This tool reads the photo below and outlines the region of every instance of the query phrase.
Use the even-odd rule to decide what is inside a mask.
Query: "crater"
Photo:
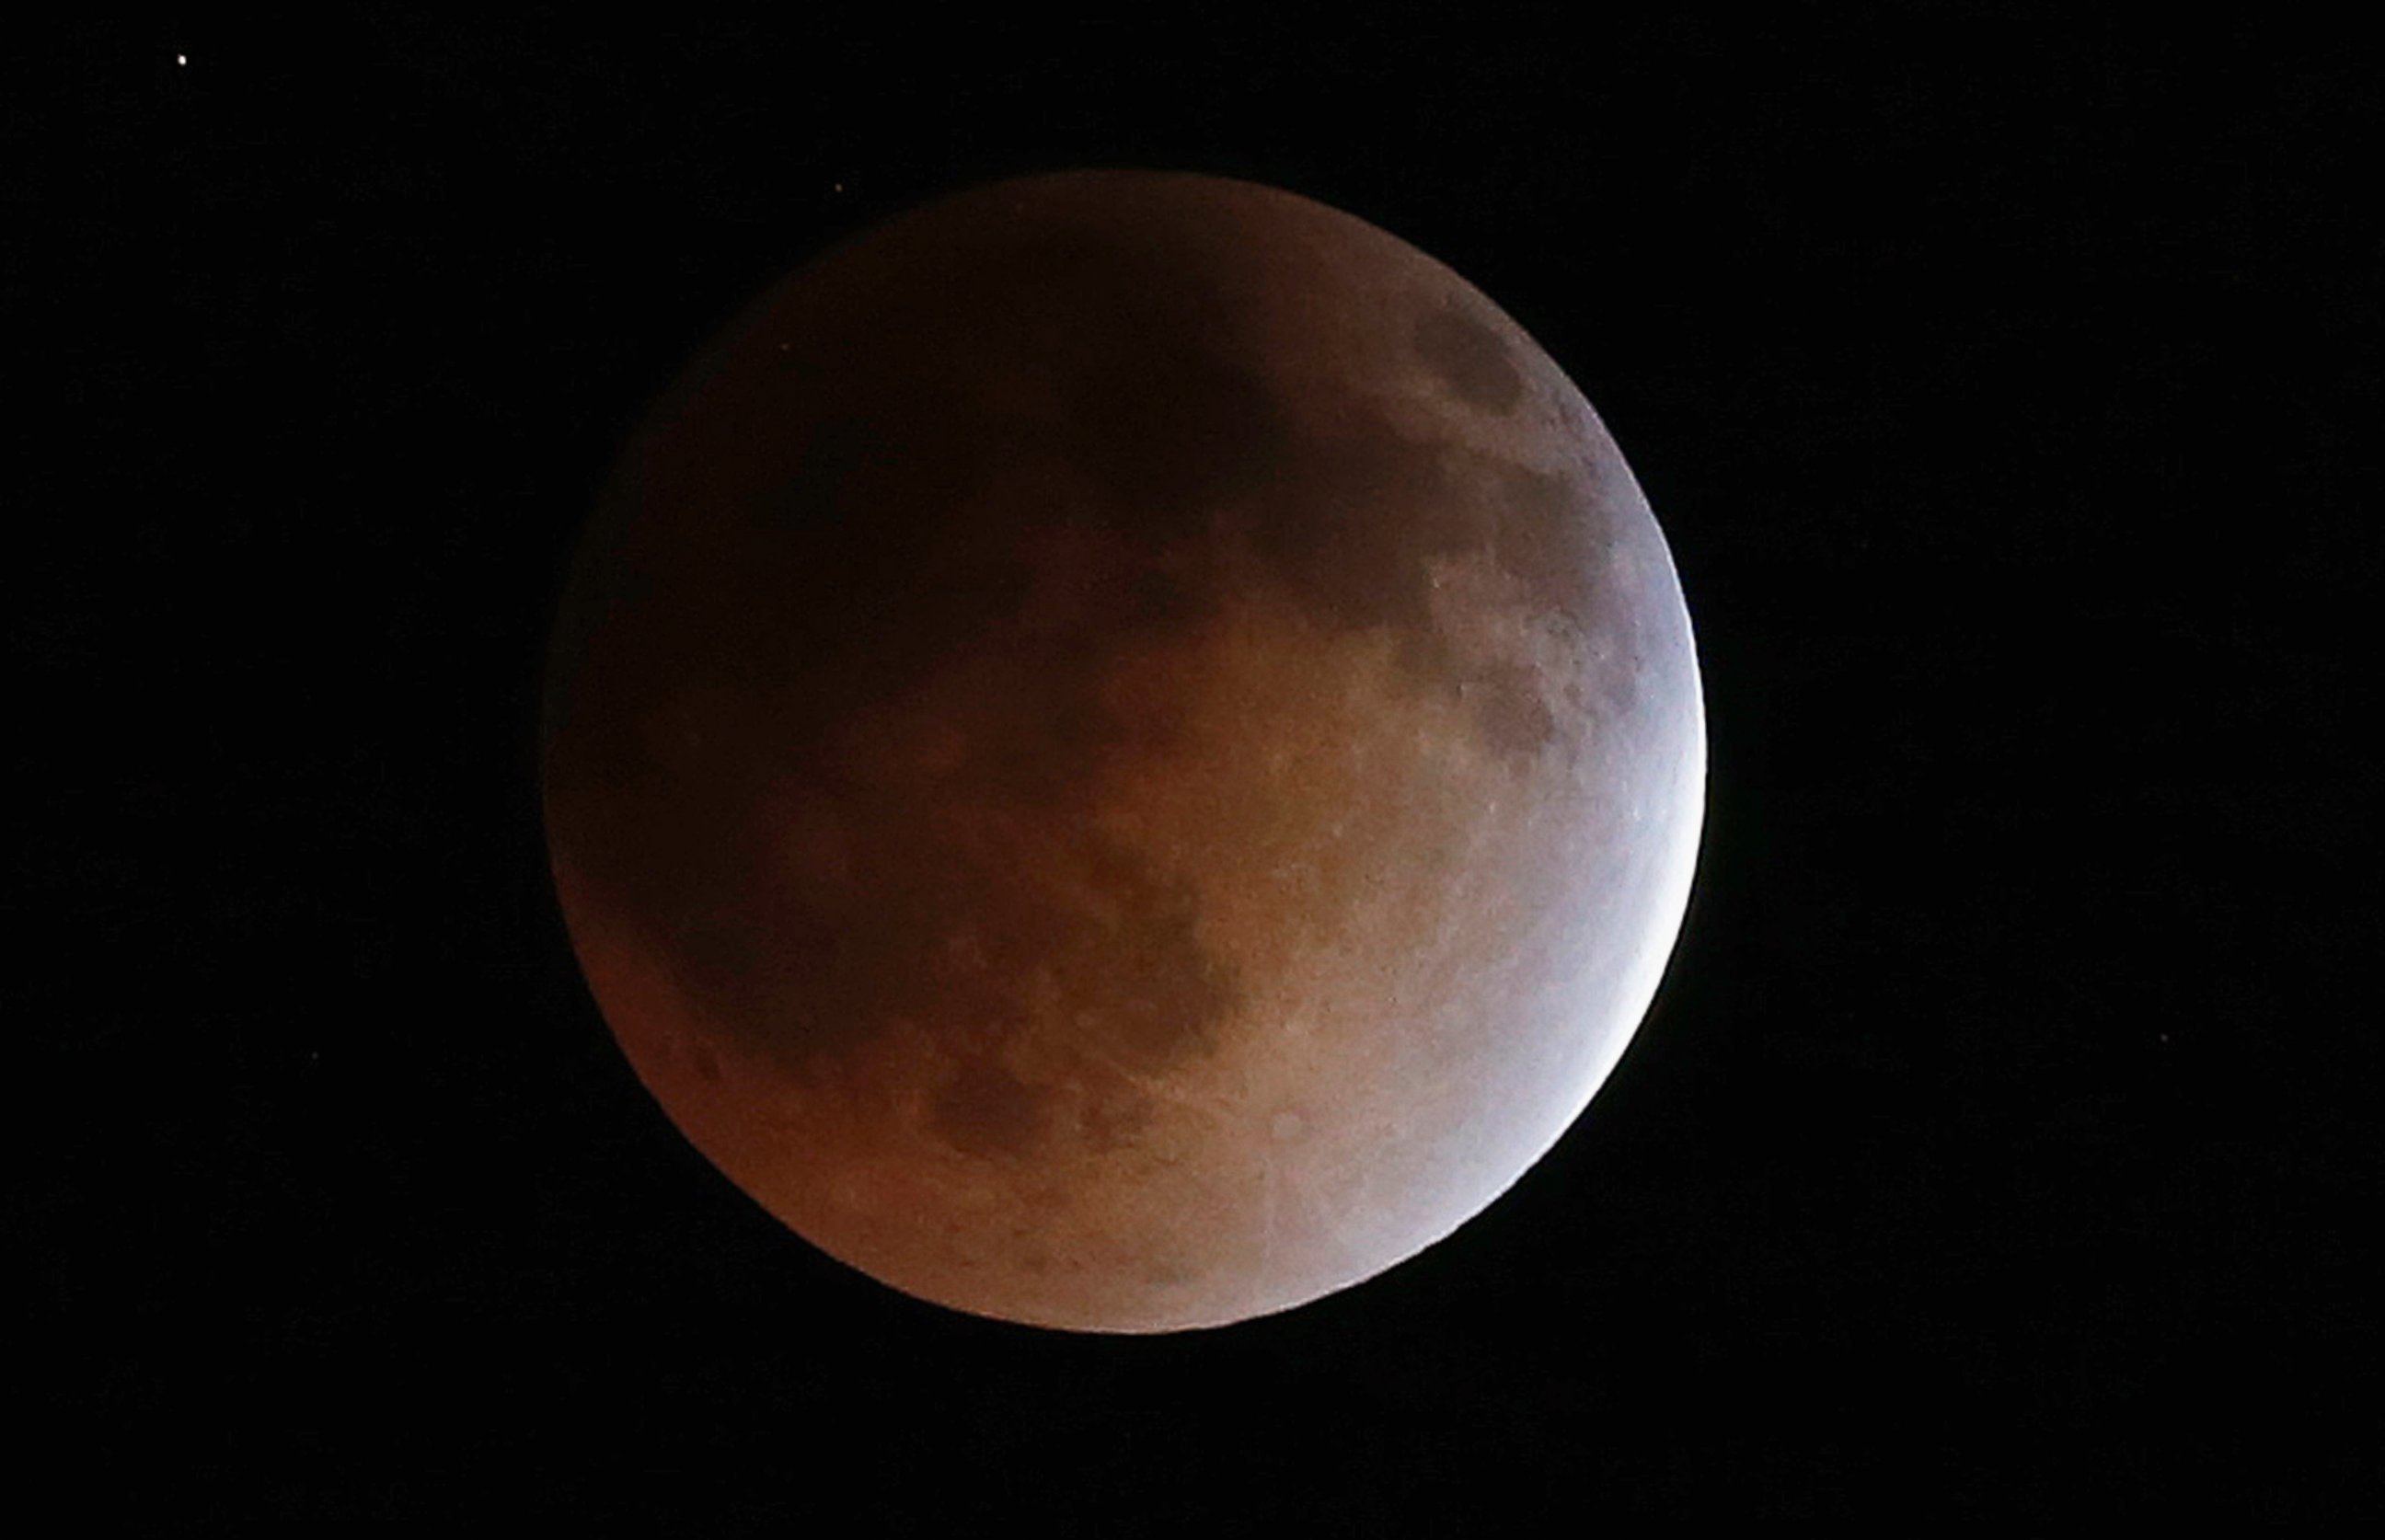
[[[1460,400],[1480,409],[1501,415],[1513,410],[1523,393],[1523,377],[1510,359],[1506,346],[1489,326],[1455,308],[1442,304],[1426,313],[1417,322],[1414,333],[1414,348],[1425,366],[1446,384]]]
[[[1570,476],[1517,466],[1499,466],[1493,555],[1499,565],[1516,578],[1533,603],[1547,611],[1577,616],[1594,589],[1594,506]]]
[[[1536,687],[1532,672],[1519,664],[1492,664],[1480,666],[1461,689],[1480,733],[1494,753],[1511,760],[1530,760],[1544,751],[1557,738],[1556,721]]]
[[[984,1053],[964,1056],[958,1071],[935,1097],[931,1115],[931,1128],[950,1145],[967,1154],[988,1157],[1022,1154],[1033,1146],[1044,1122],[1043,1096]]]

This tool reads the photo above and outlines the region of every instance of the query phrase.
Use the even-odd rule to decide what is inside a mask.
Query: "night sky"
[[[1815,1518],[2033,1534],[2171,1516],[2304,1532],[2378,1509],[2376,1008],[2352,984],[2379,946],[2371,762],[2352,752],[2369,678],[2348,641],[2378,591],[2375,245],[2355,225],[2378,126],[2362,51],[2266,6],[2149,29],[2083,10],[1967,5],[1688,21],[1672,6],[1551,7],[1536,26],[1480,31],[1461,7],[1375,7],[1346,28],[1186,16],[1066,27],[788,5],[759,23],[668,6],[630,26],[570,6],[511,23],[367,5],[242,29],[188,12],[19,51],[0,108],[0,284],[20,402],[7,478],[14,757],[33,773],[12,833],[16,1160],[7,1219],[35,1304],[18,1317],[19,1457],[101,1529],[247,1533],[271,1520],[413,1529],[554,1515],[674,1534],[954,1532],[1444,1534]],[[1580,1124],[1506,1196],[1441,1247],[1352,1292],[1238,1328],[1146,1339],[1043,1334],[918,1304],[811,1250],[712,1173],[642,1091],[582,987],[549,888],[534,780],[540,655],[571,542],[624,434],[686,357],[762,288],[836,239],[935,194],[1010,173],[1093,165],[1200,169],[1278,184],[1372,220],[1455,267],[1532,331],[1607,421],[1670,539],[1702,648],[1713,757],[1706,840],[1686,930],[1650,1021]]]

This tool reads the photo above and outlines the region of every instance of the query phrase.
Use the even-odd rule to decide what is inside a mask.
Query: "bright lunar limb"
[[[1682,917],[1701,822],[1705,741],[1692,630],[1671,559],[1638,486],[1590,405],[1514,320],[1446,267],[1377,228],[1286,192],[1199,175],[1100,170],[1003,181],[935,203],[849,241],[777,286],[698,356],[628,444],[574,565],[555,635],[543,771],[550,851],[566,922],[601,1011],[644,1083],[693,1145],[763,1207],[832,1256],[922,1299],[1019,1323],[1113,1333],[1211,1326],[1293,1307],[1370,1276],[1442,1238],[1509,1186],[1580,1115],[1647,1011]]]

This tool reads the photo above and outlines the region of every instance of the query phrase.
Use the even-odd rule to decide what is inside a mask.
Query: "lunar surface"
[[[660,1107],[721,1173],[805,1239],[889,1285],[960,1310],[1055,1328],[1140,1333],[1217,1325],[1293,1307],[1376,1274],[1443,1237],[1506,1189],[1580,1114],[1647,1011],[1682,917],[1703,811],[1704,729],[1690,624],[1670,556],[1636,482],[1588,404],[1516,322],[1445,267],[1371,225],[1283,191],[1191,174],[1088,171],[996,183],[937,202],[838,246],[755,302],[660,400],[625,450],[568,578],[553,648],[542,774],[553,869],[568,931],[602,1013]]]

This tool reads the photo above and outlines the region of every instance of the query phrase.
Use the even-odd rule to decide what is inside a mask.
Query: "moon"
[[[582,538],[557,609],[543,723],[543,803],[559,907],[594,1000],[633,1069],[685,1137],[752,1199],[820,1249],[899,1291],[962,1311],[1075,1332],[1148,1333],[1216,1326],[1292,1308],[1374,1276],[1444,1237],[1507,1189],[1580,1115],[1647,1012],[1683,917],[1704,808],[1704,727],[1693,640],[1674,564],[1641,490],[1589,404],[1514,319],[1440,262],[1370,224],[1286,191],[1188,172],[1082,171],[1011,180],[954,194],[850,239],[770,290],[698,355],[631,437]]]

